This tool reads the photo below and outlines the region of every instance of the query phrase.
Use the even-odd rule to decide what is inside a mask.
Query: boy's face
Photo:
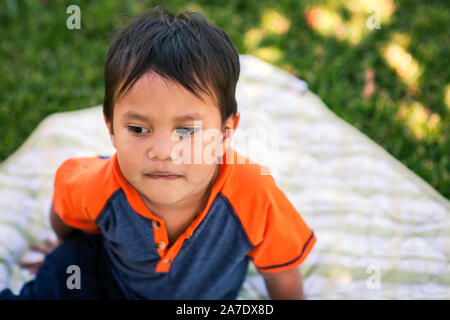
[[[221,156],[230,142],[233,132],[237,127],[239,120],[239,112],[234,119],[230,116],[222,128],[220,112],[213,99],[205,95],[204,102],[180,85],[163,79],[154,72],[148,72],[137,81],[124,97],[118,100],[114,107],[113,122],[113,134],[109,121],[105,118],[113,144],[117,151],[118,162],[126,179],[138,192],[150,210],[173,208],[180,208],[198,203],[203,200],[206,192],[217,176],[219,166],[218,162],[208,163],[202,159],[198,162],[198,150],[203,155],[206,148],[214,151],[205,153],[214,157]],[[161,179],[149,174],[155,171],[169,171],[179,176],[174,179]],[[211,138],[205,138],[205,132],[218,133]],[[177,159],[183,163],[176,163],[174,154],[179,154],[182,158]],[[194,114],[193,118],[181,119],[181,117]],[[186,157],[188,148],[190,148],[191,157]],[[225,135],[226,130],[231,130],[229,136]],[[193,135],[194,129],[201,127]],[[182,151],[174,153],[177,148]],[[212,145],[221,147],[216,149]],[[219,150],[218,154],[213,150]]]

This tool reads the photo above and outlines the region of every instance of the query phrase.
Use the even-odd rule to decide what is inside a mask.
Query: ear
[[[234,132],[237,128],[239,123],[240,117],[240,113],[238,112],[237,111],[235,116],[234,118],[231,114],[224,123],[224,128],[223,126],[222,130],[225,131],[228,129],[229,133],[227,134],[231,137],[234,133]]]
[[[240,118],[240,114],[241,113],[237,112],[234,118],[231,114],[225,122],[223,129],[222,142],[221,140],[222,146],[222,156],[227,151],[231,143],[232,136],[233,136],[238,126]]]
[[[237,128],[239,123],[240,117],[240,113],[238,112],[236,112],[236,115],[233,121],[233,134],[234,132]]]
[[[113,133],[112,132],[111,128],[111,124],[108,120],[104,114],[103,117],[104,115],[104,120],[108,129],[108,132],[110,136],[111,141],[114,147],[116,148],[115,142],[115,138]]]

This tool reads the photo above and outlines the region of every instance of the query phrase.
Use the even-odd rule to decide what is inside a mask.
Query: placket
[[[173,245],[169,248],[167,248],[169,242],[167,230],[164,221],[161,219],[153,219],[152,224],[154,235],[155,247],[157,251],[161,258],[158,262],[155,269],[156,272],[168,272],[174,259],[180,250],[183,244],[184,240],[192,236],[191,228],[190,227],[182,234],[178,238]]]

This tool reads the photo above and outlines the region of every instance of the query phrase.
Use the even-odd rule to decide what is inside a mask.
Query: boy
[[[175,17],[159,6],[140,15],[122,30],[108,52],[105,64],[105,94],[103,108],[104,118],[116,153],[110,157],[73,158],[65,161],[58,169],[55,176],[51,224],[61,243],[45,260],[35,279],[24,285],[19,296],[15,298],[8,289],[0,293],[0,298],[51,299],[236,299],[246,276],[250,258],[264,278],[271,299],[303,299],[302,279],[298,267],[306,258],[316,241],[315,235],[270,176],[261,174],[261,167],[236,152],[229,145],[239,121],[235,92],[240,70],[239,57],[230,39],[222,30],[206,21],[202,15],[187,11]],[[79,268],[82,283],[69,283],[67,269],[71,265]]]

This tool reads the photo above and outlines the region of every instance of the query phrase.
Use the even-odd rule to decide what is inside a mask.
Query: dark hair
[[[128,92],[134,84],[141,76],[150,71],[154,71],[164,79],[177,82],[201,99],[200,91],[205,93],[216,101],[220,110],[222,126],[227,118],[231,115],[235,116],[237,111],[237,103],[235,97],[236,84],[240,74],[239,56],[231,40],[224,31],[207,21],[203,15],[197,12],[186,10],[175,16],[169,12],[164,6],[159,5],[139,15],[120,31],[107,53],[104,69],[105,85],[105,93],[103,105],[103,113],[111,124],[111,129],[113,133],[113,109],[115,102]]]

